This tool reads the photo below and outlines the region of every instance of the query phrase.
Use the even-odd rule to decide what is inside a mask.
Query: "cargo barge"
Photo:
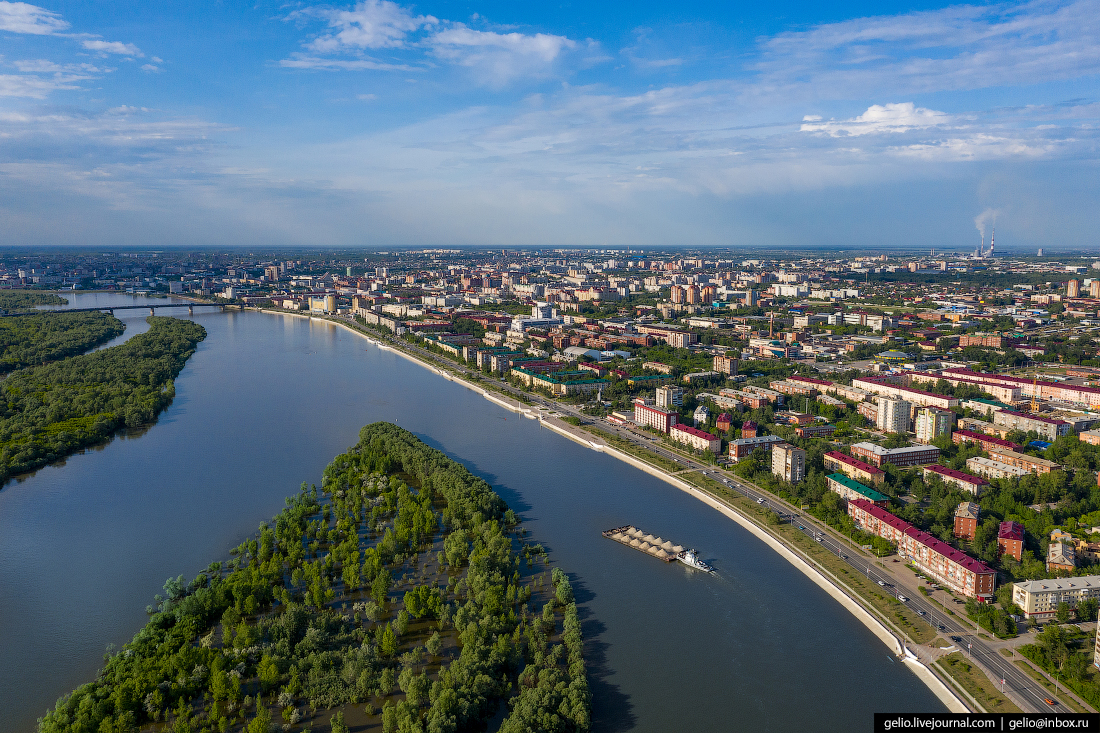
[[[708,572],[713,570],[698,558],[695,551],[686,549],[682,546],[674,544],[670,541],[649,534],[631,525],[627,525],[603,531],[603,536],[667,562],[679,561],[691,567]]]

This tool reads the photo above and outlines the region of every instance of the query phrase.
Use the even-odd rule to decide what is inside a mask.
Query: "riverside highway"
[[[874,564],[877,560],[850,546],[848,540],[823,523],[758,487],[722,470],[672,450],[653,437],[592,418],[575,408],[514,387],[501,379],[491,377],[396,337],[375,331],[366,331],[351,317],[341,319],[355,328],[413,354],[427,363],[434,363],[462,376],[491,383],[497,388],[550,413],[558,413],[577,418],[587,424],[598,424],[601,429],[651,453],[679,464],[686,470],[698,471],[752,500],[767,506],[847,564],[898,597],[900,585],[893,571]],[[962,652],[969,652],[972,659],[999,680],[1004,679],[1004,691],[1024,712],[1071,712],[1067,707],[1009,660],[983,641],[969,625],[963,625],[921,594],[914,594],[902,602],[923,617],[937,633],[962,638]],[[1053,708],[1044,701],[1051,698],[1056,704]]]

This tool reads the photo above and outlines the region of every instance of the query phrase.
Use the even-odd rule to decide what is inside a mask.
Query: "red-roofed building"
[[[820,391],[824,391],[824,388],[832,386],[834,383],[830,381],[817,379],[797,375],[788,378],[787,381],[804,383],[810,385],[812,385]]]
[[[1022,451],[1022,446],[1009,441],[982,433],[968,430],[957,430],[952,433],[952,441],[956,444],[961,444],[964,442],[972,442],[977,444],[987,451],[995,447],[1005,448],[1014,451]]]
[[[988,481],[980,477],[949,468],[938,464],[923,467],[923,473],[926,479],[930,474],[938,476],[946,484],[956,486],[976,496],[980,495],[984,487],[988,485]]]
[[[1011,521],[1004,521],[1000,523],[997,540],[999,553],[1003,555],[1006,554],[1013,557],[1018,561],[1022,559],[1025,531],[1023,525],[1017,522]]]
[[[726,431],[730,430],[732,418],[728,413],[721,413],[716,420],[716,426],[719,430]]]
[[[839,471],[852,478],[871,485],[883,485],[885,478],[885,472],[879,468],[837,451],[828,451],[823,457],[825,467],[830,470]]]
[[[758,437],[758,425],[754,421],[748,420],[743,423],[741,430],[741,438],[753,438]]]
[[[848,502],[848,513],[861,528],[897,544],[899,556],[914,563],[917,568],[954,592],[984,602],[992,600],[996,579],[996,572],[990,567],[865,500],[857,499]]]
[[[699,429],[683,424],[673,424],[670,429],[669,434],[672,439],[678,442],[686,444],[698,450],[708,450],[714,452],[717,456],[721,451],[721,439]]]

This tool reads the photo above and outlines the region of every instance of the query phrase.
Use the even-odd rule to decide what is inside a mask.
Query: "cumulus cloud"
[[[487,81],[499,85],[521,76],[541,74],[550,68],[563,52],[577,48],[577,43],[567,37],[547,34],[498,33],[471,29],[462,24],[457,24],[435,34],[427,40],[435,57],[460,65],[477,69]]]
[[[320,35],[307,44],[307,48],[316,53],[329,53],[346,48],[366,49],[399,48],[405,46],[407,36],[423,27],[436,25],[439,21],[431,16],[415,16],[407,9],[388,0],[369,0],[358,4],[350,10],[339,10],[331,8],[312,8],[300,11],[296,15],[302,16],[311,15],[325,19],[333,32]]]
[[[818,116],[805,116],[800,130],[804,132],[822,133],[833,137],[846,136],[857,136],[878,133],[897,133],[949,124],[954,121],[954,117],[946,113],[924,108],[919,108],[910,102],[871,106],[860,116],[847,120],[834,120],[824,121]]]
[[[433,59],[448,65],[470,69],[478,82],[499,86],[518,78],[546,76],[566,52],[581,48],[580,44],[565,36],[543,33],[500,32],[472,28],[465,24],[425,15],[415,15],[409,9],[388,0],[367,0],[346,11],[325,7],[310,7],[292,13],[288,18],[300,21],[321,19],[329,29],[303,42],[303,49],[280,61],[282,67],[308,69],[402,71],[425,70],[435,66]],[[379,51],[391,54],[389,58],[379,58]]]
[[[9,2],[5,0],[0,0],[0,30],[16,33],[39,35],[51,35],[67,30],[71,25],[62,19],[60,14],[37,6],[22,2]]]
[[[142,58],[145,56],[133,43],[111,42],[100,40],[86,40],[82,42],[83,48],[105,54],[111,54],[129,56]]]

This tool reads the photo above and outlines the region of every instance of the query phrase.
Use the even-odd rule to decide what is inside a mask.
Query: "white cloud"
[[[477,69],[484,79],[493,84],[503,84],[519,76],[540,75],[549,70],[563,52],[577,48],[577,43],[567,37],[540,33],[530,35],[513,32],[505,34],[471,29],[462,24],[454,25],[431,36],[427,41],[436,57],[462,66]]]
[[[92,77],[84,76],[69,76],[57,78],[47,78],[34,75],[16,75],[0,74],[0,97],[6,97],[44,99],[52,92],[58,90],[70,90],[79,88],[74,82]]]
[[[28,3],[0,1],[0,30],[16,33],[39,35],[50,35],[61,32],[69,28],[70,24],[62,19],[60,14]]]
[[[415,16],[405,8],[387,0],[368,0],[360,3],[350,10],[339,10],[328,8],[310,8],[295,15],[311,14],[324,19],[335,32],[319,36],[307,44],[307,48],[318,53],[329,53],[349,48],[360,49],[403,48],[409,34],[423,27],[435,25],[439,21],[431,16]]]
[[[805,116],[800,130],[804,132],[823,133],[833,137],[846,136],[857,136],[876,133],[897,133],[949,124],[955,120],[953,116],[943,112],[917,107],[911,102],[871,106],[861,115],[852,119],[839,121],[833,120],[823,121],[818,116]]]
[[[159,67],[153,64],[144,64],[140,67],[142,71],[149,73],[158,73],[162,70]]]
[[[133,44],[129,43],[115,42],[111,42],[100,40],[84,40],[81,45],[86,49],[99,52],[102,54],[112,54],[130,56],[143,58],[144,54]]]
[[[303,51],[291,54],[279,62],[282,67],[302,69],[407,71],[428,69],[436,66],[432,59],[470,70],[478,82],[498,87],[519,77],[541,77],[547,75],[566,52],[582,48],[577,42],[564,36],[542,33],[499,32],[472,28],[463,23],[439,19],[430,15],[414,15],[409,9],[388,0],[367,0],[356,5],[350,10],[339,10],[327,7],[310,7],[292,13],[288,18],[300,21],[316,18],[326,22],[329,30],[302,43]],[[363,55],[366,50],[389,53],[398,57],[387,59]],[[585,64],[607,59],[590,53]],[[586,49],[598,51],[598,44],[589,41]]]

